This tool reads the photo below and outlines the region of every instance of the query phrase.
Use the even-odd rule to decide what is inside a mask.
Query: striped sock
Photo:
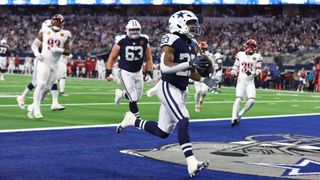
[[[179,120],[178,124],[178,141],[184,154],[186,158],[193,155],[192,146],[190,140],[188,129],[189,123],[189,119],[185,118],[186,119]]]
[[[135,123],[135,127],[136,127],[140,128],[144,130],[145,128],[145,124],[148,122],[146,120],[138,119],[136,119]]]
[[[182,144],[181,147],[182,150],[186,158],[187,157],[194,155],[193,154],[192,149],[192,145],[189,141],[189,143]]]

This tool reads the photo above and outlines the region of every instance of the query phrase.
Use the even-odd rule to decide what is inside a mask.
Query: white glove
[[[55,53],[63,53],[64,49],[62,48],[60,48],[56,46],[55,45],[52,49],[51,47],[51,51]]]
[[[231,72],[232,77],[233,76],[237,76],[237,74],[236,70],[232,69]]]

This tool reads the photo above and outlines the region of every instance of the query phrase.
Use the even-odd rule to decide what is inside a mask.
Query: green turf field
[[[29,120],[26,115],[28,111],[19,109],[16,103],[16,95],[20,94],[31,80],[31,76],[15,75],[5,75],[5,81],[0,81],[0,130],[9,129],[47,127],[83,125],[110,124],[117,123],[122,120],[123,114],[129,109],[127,101],[123,99],[120,106],[114,106],[114,89],[121,86],[113,82],[71,78],[67,79],[66,90],[69,96],[59,98],[60,103],[66,106],[66,110],[53,113],[50,109],[51,99],[51,94],[43,101],[42,112],[44,119],[40,120]],[[263,90],[257,90],[257,100],[255,105],[245,116],[281,115],[286,114],[318,113],[320,110],[320,94],[314,93],[301,93],[281,91]],[[194,113],[194,97],[193,99],[194,90],[193,85],[190,85],[187,103],[191,119],[224,118],[230,118],[235,92],[235,88],[223,88],[220,95],[208,94],[205,100],[204,105],[200,113]],[[144,94],[139,105],[140,113],[144,119],[157,120],[158,115],[159,103],[157,97],[149,98]],[[26,100],[26,104],[30,104],[32,100],[32,93]],[[144,91],[153,86],[155,84],[146,84]]]

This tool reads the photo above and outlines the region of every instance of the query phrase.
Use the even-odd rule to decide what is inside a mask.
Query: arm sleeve
[[[238,71],[240,64],[239,55],[237,54],[235,58],[235,60],[234,64],[232,68],[232,70]]]
[[[183,71],[189,68],[189,62],[180,63],[174,66],[170,67],[165,65],[164,62],[164,55],[166,54],[162,53],[161,58],[160,68],[162,73],[168,73],[166,74],[175,73],[181,71]]]
[[[36,38],[33,42],[31,46],[31,48],[36,58],[37,57],[40,55],[39,48],[41,46],[42,42],[38,39]]]

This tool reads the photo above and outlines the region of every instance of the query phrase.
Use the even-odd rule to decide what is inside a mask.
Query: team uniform
[[[232,69],[232,74],[236,74],[237,70],[239,74],[238,76],[236,88],[236,99],[233,106],[232,115],[232,121],[231,119],[232,126],[237,126],[240,122],[241,116],[249,110],[253,105],[255,101],[256,95],[256,90],[254,80],[255,76],[260,74],[261,72],[262,56],[258,53],[253,52],[252,54],[248,54],[243,51],[241,51],[237,53],[236,57],[235,62]],[[240,105],[241,101],[245,98],[246,98],[248,99],[246,104],[243,109],[239,112]]]
[[[194,81],[195,92],[194,96],[195,102],[195,112],[200,112],[203,104],[204,99],[207,94],[208,90],[209,92],[209,87],[205,84],[206,83]],[[213,77],[217,77],[216,76],[215,70],[217,69],[217,65],[215,62],[215,56],[211,53],[208,50],[208,46],[206,42],[203,41],[199,43],[199,48],[201,49],[202,53],[198,53],[198,56],[205,55],[206,55],[211,62],[212,64],[212,69],[214,70],[213,75]]]
[[[71,32],[62,29],[64,23],[64,19],[62,15],[58,14],[53,16],[51,23],[51,28],[45,29],[34,41],[31,47],[32,51],[38,59],[37,66],[37,73],[36,77],[37,85],[34,93],[33,100],[33,104],[28,107],[28,118],[35,118],[39,119],[43,117],[41,113],[40,106],[42,100],[46,95],[50,89],[54,88],[54,95],[58,98],[57,85],[53,86],[57,78],[58,61],[63,53],[69,54],[69,45],[65,44],[71,37]],[[54,111],[53,105],[59,105],[56,98],[54,100],[51,107]],[[65,108],[60,106],[57,110],[62,110]],[[38,51],[41,46],[41,52]]]
[[[9,55],[9,49],[7,45],[6,44],[6,40],[1,40],[0,47],[0,80],[4,80],[3,74],[1,73],[4,73],[6,69],[7,63],[7,58]]]
[[[194,68],[205,69],[203,68],[208,68],[209,62],[205,62],[196,57],[197,43],[192,40],[193,36],[199,33],[200,29],[197,18],[192,12],[183,10],[177,12],[170,17],[169,22],[170,33],[163,36],[161,43],[161,51],[162,51],[160,68],[162,73],[161,79],[155,87],[157,87],[157,95],[161,103],[159,111],[159,117],[158,122],[145,120],[137,118],[133,113],[129,112],[126,113],[124,118],[117,128],[117,132],[120,133],[124,128],[132,126],[136,127],[161,138],[167,138],[177,125],[178,127],[178,141],[188,164],[188,174],[193,177],[202,169],[208,167],[208,162],[198,161],[193,154],[192,145],[190,141],[188,129],[189,119],[189,113],[186,107],[187,89],[190,77],[195,80],[200,80],[211,86],[215,85],[216,82],[207,77],[203,79],[196,72]]]
[[[25,109],[25,98],[37,85],[37,77],[38,57],[34,58],[33,63],[32,81],[28,84],[22,94],[17,96],[16,100],[20,109]],[[58,94],[57,85],[55,82],[51,88],[52,101],[51,110],[55,111],[56,110],[62,110],[66,108],[62,106],[58,103]],[[45,20],[42,24],[39,34],[43,34],[45,31],[50,30],[51,26],[51,20]],[[32,104],[28,107],[29,109],[29,111],[33,111],[33,104]],[[42,48],[38,48],[39,52],[43,51],[42,50]]]
[[[167,133],[171,133],[179,121],[184,119],[189,118],[189,114],[187,108],[186,109],[187,87],[189,82],[190,70],[185,70],[170,74],[162,74],[162,75],[157,91],[157,95],[160,100],[161,104],[159,112],[159,118],[158,127],[162,130]],[[196,56],[197,42],[193,41],[189,44],[186,43],[184,39],[175,34],[168,34],[163,37],[161,47],[166,46],[170,46],[175,50],[174,57],[174,63],[182,63],[195,57]],[[184,56],[186,58],[180,58]]]
[[[31,57],[27,57],[26,56],[24,65],[25,67],[25,74],[31,74],[32,70],[32,58]]]
[[[95,69],[97,70],[98,74],[98,79],[100,80],[104,80],[105,78],[105,72],[106,74],[105,67],[105,61],[104,63],[103,59],[98,59],[96,64],[96,68]]]
[[[9,57],[8,69],[8,73],[13,74],[13,73],[15,69],[15,65],[14,56],[13,55]]]
[[[142,65],[145,58],[145,54],[149,39],[150,38],[146,35],[141,34],[138,39],[130,39],[128,36],[124,35],[117,37],[115,43],[120,46],[120,57],[118,66],[119,68],[119,77],[122,85],[130,102],[137,101],[141,98],[143,90],[143,80]]]
[[[217,94],[220,93],[221,90],[220,90],[223,78],[222,60],[222,55],[218,52],[213,55],[215,60],[214,61],[215,66],[214,69],[215,77],[219,80],[220,84],[219,82],[219,86],[216,90],[211,91],[213,92],[214,91],[216,95]]]

